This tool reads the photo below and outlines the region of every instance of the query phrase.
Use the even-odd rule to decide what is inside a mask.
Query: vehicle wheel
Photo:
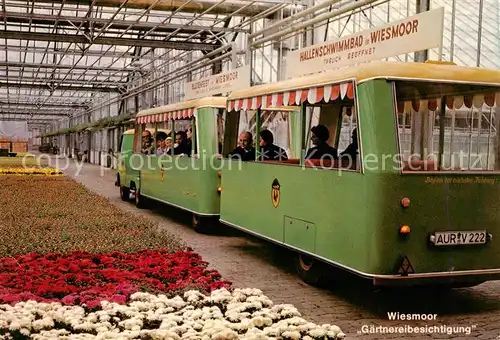
[[[122,185],[120,185],[120,194],[122,201],[129,201],[130,197],[130,192],[129,188],[126,187]]]
[[[311,285],[318,285],[322,280],[324,276],[325,270],[325,265],[321,262],[315,259],[310,256],[298,253],[296,257],[296,267],[298,275],[303,281]]]
[[[135,204],[137,208],[142,209],[146,207],[146,201],[145,203],[146,198],[140,195],[140,190],[138,189],[136,189],[135,196]]]
[[[215,227],[216,223],[216,219],[212,217],[198,216],[200,215],[194,214],[192,216],[192,225],[194,230],[199,233],[206,234],[208,233]]]

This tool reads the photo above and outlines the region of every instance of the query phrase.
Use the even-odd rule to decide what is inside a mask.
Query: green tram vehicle
[[[287,114],[278,125],[291,133],[281,146],[289,151],[288,160],[243,162],[225,157],[234,145],[224,145],[221,190],[220,221],[224,224],[290,248],[297,252],[296,266],[300,277],[306,282],[317,283],[330,265],[369,279],[375,285],[435,285],[449,287],[473,286],[500,277],[500,205],[495,203],[500,194],[500,153],[498,132],[500,127],[500,71],[434,63],[373,62],[361,65],[234,91],[228,98],[223,136],[229,140],[238,136],[241,117],[251,114],[255,122],[252,133],[258,135],[265,121],[265,108],[273,106],[294,106],[299,109]],[[308,149],[313,147],[311,140],[326,142],[316,150],[338,149],[338,157],[306,158]],[[345,149],[358,150],[355,156],[340,155]]]
[[[135,203],[138,208],[146,207],[148,198],[191,212],[193,216],[193,228],[199,232],[207,232],[218,223],[220,208],[220,171],[223,167],[221,154],[224,137],[223,131],[227,97],[206,97],[141,111],[136,116],[136,128],[125,132],[122,136],[119,165],[115,185],[120,187],[120,194],[123,200],[129,200],[131,195],[135,197]],[[191,145],[190,152],[176,156],[173,147],[168,154],[144,153],[144,143],[143,134],[147,130],[152,138],[151,149],[156,151],[159,145],[156,137],[158,132],[163,132],[171,138],[172,144],[178,139],[180,130],[186,133]],[[269,108],[268,112],[283,113],[297,108]],[[242,125],[242,129],[246,129],[246,125]]]
[[[131,195],[135,196],[136,184],[140,174],[139,172],[140,168],[133,167],[131,163],[133,151],[135,129],[130,129],[125,131],[124,131],[121,137],[119,149],[119,160],[117,169],[115,186],[120,187],[120,196],[123,201],[129,201]],[[148,132],[152,135],[155,133],[155,129],[147,128]],[[161,129],[157,131],[161,131],[169,135],[170,131],[165,129]]]
[[[139,112],[136,116],[136,125],[135,129],[125,133],[122,138],[121,155],[119,176],[127,179],[120,186],[122,192],[128,189],[135,198],[135,203],[138,208],[144,208],[147,204],[147,199],[158,201],[193,213],[193,223],[196,230],[201,231],[214,219],[218,218],[220,203],[220,195],[217,189],[220,185],[217,169],[220,165],[217,123],[226,107],[226,97],[206,97],[154,108]],[[157,154],[158,142],[156,138],[158,131],[165,132],[171,140],[172,146],[168,154]],[[183,133],[185,138],[189,139],[190,150],[180,155],[174,155],[175,142],[179,141],[179,132]],[[144,131],[149,131],[152,138],[152,153],[144,153]],[[200,155],[196,150],[203,150]]]

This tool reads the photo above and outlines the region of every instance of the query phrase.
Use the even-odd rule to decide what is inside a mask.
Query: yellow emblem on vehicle
[[[275,207],[276,209],[280,202],[280,186],[279,181],[275,178],[272,184],[272,188],[271,195],[272,202],[274,207]]]

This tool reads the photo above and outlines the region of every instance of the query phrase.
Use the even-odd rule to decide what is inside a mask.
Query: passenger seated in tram
[[[166,145],[166,141],[167,135],[165,132],[159,131],[156,135],[156,139],[158,146],[156,153],[157,155],[161,155],[165,154],[167,150]]]
[[[255,149],[252,145],[253,137],[251,133],[247,131],[240,133],[239,140],[239,144],[229,155],[230,158],[235,159],[239,159],[243,161],[255,161]]]
[[[286,152],[284,149],[274,144],[274,138],[272,132],[266,129],[265,129],[260,132],[260,138],[259,142],[260,148],[259,160],[279,160],[279,161],[288,159]]]
[[[190,149],[188,150],[192,150],[192,127],[189,127],[186,131],[186,139],[187,147]]]
[[[338,160],[338,153],[337,149],[332,147],[327,144],[329,137],[329,131],[327,127],[320,124],[311,128],[311,140],[314,146],[307,151],[305,159],[329,159]]]
[[[180,155],[184,154],[190,157],[191,153],[191,149],[188,144],[187,140],[186,133],[185,131],[178,131],[176,134],[176,144],[174,148],[174,155]]]
[[[141,152],[144,154],[155,154],[154,150],[153,139],[151,135],[150,131],[146,130],[142,132],[142,147]]]
[[[357,128],[355,128],[352,132],[352,143],[340,154],[340,158],[343,159],[348,159],[353,161],[356,162],[356,158],[358,154],[358,145],[357,132]]]
[[[165,146],[166,150],[165,153],[167,154],[171,154],[172,148],[172,139],[170,136],[166,138],[165,142]]]

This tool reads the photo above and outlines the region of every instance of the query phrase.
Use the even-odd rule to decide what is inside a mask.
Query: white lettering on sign
[[[231,71],[226,72],[215,75],[199,80],[185,83],[184,90],[185,100],[225,93],[245,88],[250,87],[250,66],[244,66]]]
[[[443,34],[442,30],[444,18],[444,7],[435,10],[423,12],[403,20],[360,32],[354,35],[290,52],[286,61],[286,74],[287,78],[329,70],[364,62],[376,60],[441,46]]]

